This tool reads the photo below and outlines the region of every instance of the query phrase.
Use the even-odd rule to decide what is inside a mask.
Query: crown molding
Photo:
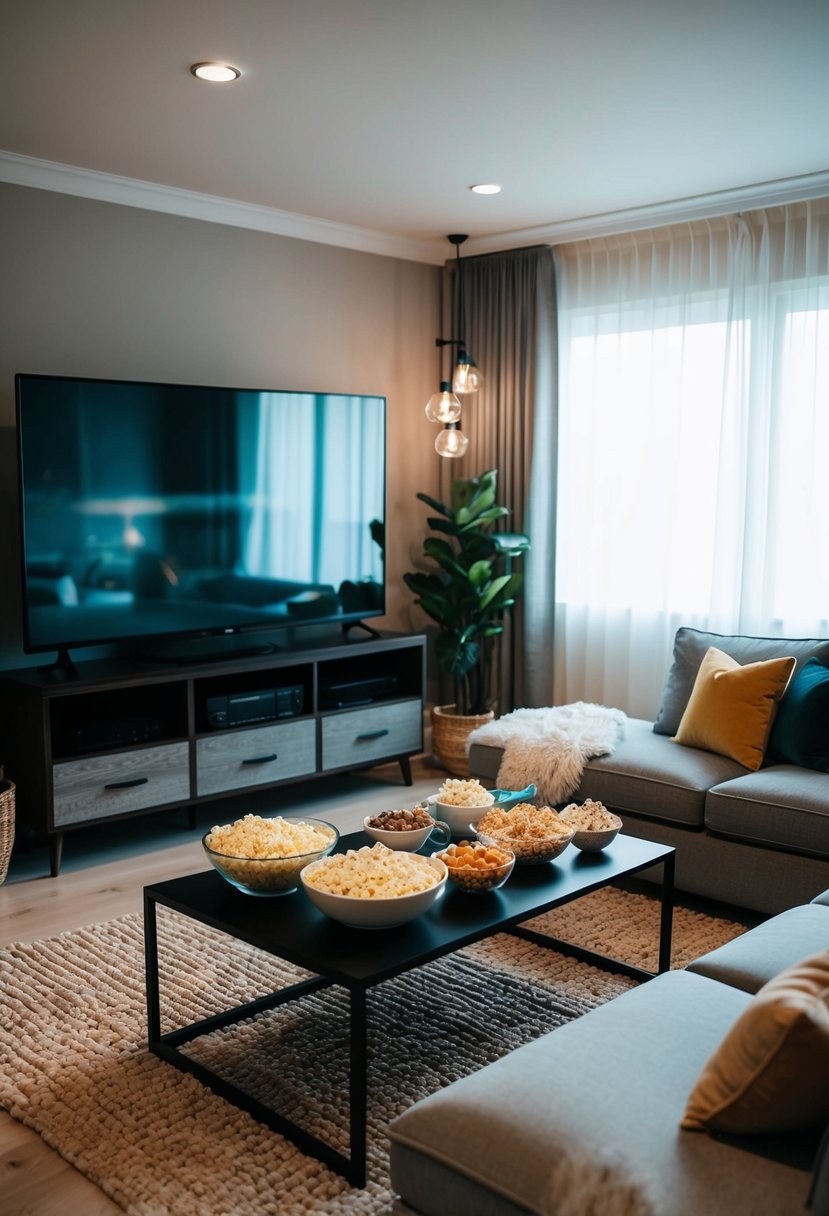
[[[556,245],[683,222],[829,196],[829,170],[634,208],[604,213],[478,238],[470,241],[469,253],[481,254],[540,244]]]
[[[0,150],[0,181],[273,234],[395,258],[442,266],[447,260],[445,240],[422,241],[248,203],[83,168]],[[685,198],[471,238],[464,250],[469,256],[540,244],[556,245],[744,211],[829,196],[829,170]]]
[[[400,259],[442,265],[447,257],[444,241],[421,241],[267,207],[64,164],[0,150],[0,181],[231,226],[243,228]]]

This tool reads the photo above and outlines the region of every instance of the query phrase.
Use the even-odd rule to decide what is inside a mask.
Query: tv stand
[[[54,667],[0,673],[0,734],[5,748],[6,774],[17,786],[16,818],[20,825],[48,838],[51,874],[58,874],[65,833],[151,813],[176,813],[216,799],[239,805],[232,819],[247,813],[251,792],[397,761],[405,784],[412,785],[410,758],[423,750],[423,703],[426,689],[425,636],[369,632],[372,638],[344,638],[337,631],[307,648],[172,663],[158,658],[97,660],[75,665],[63,653]]]

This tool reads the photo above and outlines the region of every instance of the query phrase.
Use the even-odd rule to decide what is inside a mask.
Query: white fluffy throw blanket
[[[612,753],[625,732],[626,716],[623,711],[590,703],[578,702],[558,707],[518,709],[476,729],[469,736],[468,744],[477,743],[504,748],[504,753],[497,777],[497,787],[518,791],[531,783],[536,783],[539,798],[552,805],[565,800],[578,788],[586,761],[593,757]]]

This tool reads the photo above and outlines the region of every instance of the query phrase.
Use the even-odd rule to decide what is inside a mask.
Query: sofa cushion
[[[825,772],[829,771],[829,668],[813,656],[798,670],[779,706],[779,710],[769,739],[768,752],[770,759],[811,768]]]
[[[726,653],[741,664],[745,664],[790,655],[795,657],[798,667],[814,655],[829,664],[829,639],[798,639],[762,638],[739,635],[725,635],[683,627],[675,635],[673,660],[662,695],[660,708],[652,728],[657,734],[675,735],[691,694],[700,664],[709,647],[714,646]]]
[[[487,1211],[476,1204],[484,1190],[505,1204],[504,1211],[524,1210],[544,1216],[581,1216],[589,1212],[685,1216],[766,1212],[801,1213],[809,1185],[808,1172],[733,1147],[706,1136],[684,1135],[677,1130],[688,1093],[705,1060],[751,999],[737,990],[686,972],[671,972],[638,987],[426,1098],[398,1117],[389,1127],[392,1184],[408,1206],[431,1216]]]
[[[680,746],[668,738],[654,734],[651,723],[640,719],[628,719],[625,736],[612,754],[591,759],[585,767],[579,788],[572,797],[575,802],[593,798],[623,814],[627,810],[640,816],[699,828],[703,826],[706,794],[710,786],[744,774],[746,769],[731,759],[706,751]]]
[[[708,1130],[734,1134],[778,1133],[824,1125],[829,1117],[829,981],[829,949],[793,965],[764,985],[737,1019],[705,1066],[692,1090],[681,1126],[689,1130]]]
[[[708,829],[732,838],[829,859],[829,775],[789,765],[776,765],[712,786],[705,799],[704,823]]]
[[[755,993],[778,974],[807,956],[829,948],[829,906],[813,903],[788,909],[688,964],[688,970],[731,985],[750,994]]]
[[[783,697],[795,667],[794,657],[785,657],[742,665],[715,647],[710,647],[703,658],[688,702],[675,737],[677,743],[709,750],[732,758],[751,770],[757,770],[762,763],[777,703]]]

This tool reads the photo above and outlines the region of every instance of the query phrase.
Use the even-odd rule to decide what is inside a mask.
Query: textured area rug
[[[619,994],[633,983],[503,933],[380,985],[369,994],[369,1182],[360,1191],[281,1137],[147,1051],[141,917],[130,916],[50,939],[0,950],[0,1102],[129,1213],[139,1216],[343,1216],[379,1216],[391,1210],[386,1131],[389,1121],[414,1101]],[[347,1005],[343,991],[332,988],[192,1043],[189,1052],[347,1152]],[[302,971],[159,908],[164,1031],[296,981]],[[606,889],[531,922],[534,927],[652,968],[657,955],[659,904],[647,896]],[[740,924],[677,908],[674,925],[674,967],[743,932]]]

